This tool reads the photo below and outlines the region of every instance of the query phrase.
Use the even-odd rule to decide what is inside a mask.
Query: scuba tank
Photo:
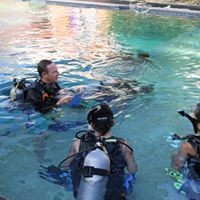
[[[82,176],[81,181],[79,186],[77,200],[103,200],[106,191],[106,187],[108,179],[108,176],[110,168],[110,160],[107,154],[103,151],[98,148],[96,148],[96,149],[88,153],[86,157],[85,158],[83,167],[81,171]]]
[[[24,78],[20,79],[14,78],[13,81],[13,87],[10,92],[10,96],[12,101],[20,100],[24,100],[24,91],[27,87],[26,83],[27,83],[26,79]]]
[[[10,92],[10,97],[12,101],[15,101],[20,100],[24,98],[24,91],[21,89],[19,89],[15,87],[13,87]]]
[[[26,79],[31,79],[35,77],[26,77],[28,78],[17,79],[19,78],[14,78],[13,81],[13,86],[10,92],[10,95],[11,101],[24,100],[25,100],[25,95],[28,90],[33,82],[34,81],[29,81]]]

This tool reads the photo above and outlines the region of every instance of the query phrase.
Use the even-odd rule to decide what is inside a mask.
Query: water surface
[[[1,130],[0,135],[0,169],[1,173],[0,182],[0,193],[6,196],[11,200],[20,199],[56,200],[73,199],[71,193],[66,191],[60,186],[52,184],[39,178],[38,169],[40,164],[46,165],[57,164],[64,158],[74,137],[75,132],[86,127],[86,114],[89,108],[75,109],[64,106],[57,111],[46,115],[41,115],[27,108],[18,108],[8,103],[9,91],[12,86],[12,78],[17,77],[37,77],[36,63],[43,59],[50,59],[57,63],[61,74],[59,82],[62,87],[81,85],[93,86],[99,83],[99,79],[103,76],[116,79],[122,78],[132,81],[136,80],[143,85],[153,84],[153,92],[146,94],[138,94],[130,97],[109,102],[113,108],[116,116],[116,124],[112,131],[118,136],[127,138],[129,142],[134,148],[135,155],[139,168],[137,179],[134,189],[134,197],[129,198],[136,200],[165,200],[184,199],[184,195],[178,195],[173,186],[173,181],[165,175],[164,168],[169,166],[171,153],[176,150],[166,139],[170,132],[174,132],[184,134],[192,131],[192,126],[188,121],[177,114],[176,110],[183,109],[189,112],[194,104],[199,103],[200,75],[200,21],[183,18],[166,17],[136,14],[130,11],[106,10],[100,10],[89,8],[75,8],[52,5],[38,4],[8,0],[2,0],[0,6],[0,100],[1,104],[0,115]],[[146,52],[150,55],[149,60],[142,60],[137,58],[138,52]]]

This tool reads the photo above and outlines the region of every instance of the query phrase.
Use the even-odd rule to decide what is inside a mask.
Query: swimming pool
[[[0,22],[1,26],[0,33],[0,99],[1,103],[0,116],[1,131],[0,136],[0,173],[0,193],[12,200],[31,200],[35,199],[42,200],[56,200],[73,199],[71,193],[67,192],[62,187],[40,179],[38,175],[38,169],[40,164],[46,165],[57,164],[65,157],[76,132],[86,127],[86,116],[87,108],[73,109],[66,106],[54,113],[43,116],[25,109],[18,109],[9,106],[7,101],[13,78],[18,77],[37,76],[35,65],[41,59],[46,58],[54,60],[60,68],[60,83],[63,88],[74,85],[98,85],[99,73],[114,78],[125,78],[129,80],[136,80],[142,84],[153,85],[153,92],[146,94],[139,94],[121,103],[114,101],[108,102],[113,106],[116,116],[116,124],[113,130],[115,135],[127,138],[134,149],[139,169],[132,199],[136,200],[163,199],[167,200],[184,199],[184,195],[178,195],[173,187],[173,181],[165,175],[164,168],[169,166],[171,153],[176,151],[166,139],[170,132],[183,133],[191,132],[192,128],[189,122],[177,114],[177,109],[184,109],[189,112],[192,106],[199,102],[200,76],[200,24],[199,20],[161,16],[136,14],[126,10],[101,10],[90,8],[73,8],[61,6],[2,0],[0,6]],[[137,59],[138,52],[147,52],[150,56],[149,61]],[[54,118],[62,124],[56,130],[52,128],[55,122]],[[38,134],[43,131],[48,131],[49,135],[45,136]]]

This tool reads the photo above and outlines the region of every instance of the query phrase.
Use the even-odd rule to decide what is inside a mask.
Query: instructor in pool
[[[73,98],[72,93],[68,93],[68,94],[62,90],[58,84],[58,78],[59,74],[57,65],[50,60],[48,60],[44,59],[39,62],[37,66],[38,73],[39,75],[39,79],[37,80],[29,87],[25,96],[25,99],[32,104],[36,111],[38,111],[42,113],[46,113],[59,106],[70,102]]]
[[[103,103],[91,109],[88,114],[87,118],[88,122],[92,129],[93,130],[81,136],[80,139],[76,140],[73,144],[69,152],[69,156],[72,155],[76,155],[65,161],[63,166],[66,168],[70,167],[72,176],[73,188],[75,198],[80,199],[87,199],[87,194],[89,199],[95,199],[90,196],[96,195],[96,199],[113,200],[126,200],[126,192],[124,186],[123,186],[125,174],[125,167],[133,177],[137,170],[137,167],[132,148],[128,146],[128,145],[125,139],[116,137],[112,135],[111,128],[115,125],[113,113],[111,109],[107,104]],[[101,178],[101,176],[108,177],[107,183],[102,185],[98,188],[100,181],[98,183],[98,174]],[[110,166],[103,169],[99,169],[98,164],[101,166],[109,165]],[[104,158],[107,156],[109,158],[104,160],[102,154],[104,154]],[[93,156],[95,153],[100,155]],[[102,151],[95,151],[99,149]],[[103,189],[105,186],[105,190]]]

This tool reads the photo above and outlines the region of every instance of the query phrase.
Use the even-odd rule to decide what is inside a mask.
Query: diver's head
[[[43,60],[42,60],[38,63],[37,68],[39,75],[42,81],[46,83],[56,83],[58,80],[58,76],[59,74],[56,64],[55,64],[50,60],[45,59]]]
[[[146,52],[139,52],[138,54],[138,58],[142,59],[146,59],[150,57],[150,55]]]
[[[106,134],[111,128],[114,124],[114,118],[113,113],[110,107],[105,103],[103,103],[91,109],[88,114],[87,118],[88,122],[92,127],[95,131],[99,132],[102,136]]]
[[[195,105],[193,109],[194,120],[195,118],[196,122],[195,120],[196,128],[196,129],[195,133],[199,133],[200,135],[200,103],[199,103]]]
[[[195,106],[193,109],[194,116],[199,123],[200,123],[200,103],[199,103],[196,105]]]

